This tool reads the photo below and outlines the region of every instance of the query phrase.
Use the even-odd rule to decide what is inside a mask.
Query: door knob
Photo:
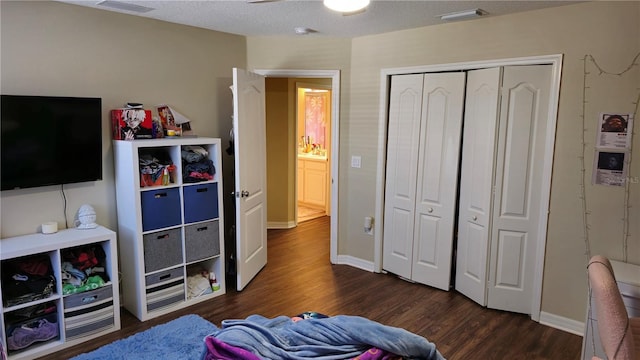
[[[472,220],[476,221],[477,220],[477,216],[473,216],[472,219]]]
[[[238,198],[244,197],[248,197],[250,194],[248,191],[244,190],[243,190],[239,192],[231,192],[232,196],[234,196]]]
[[[428,208],[427,212],[428,210],[428,213],[432,213],[433,212],[433,208]]]

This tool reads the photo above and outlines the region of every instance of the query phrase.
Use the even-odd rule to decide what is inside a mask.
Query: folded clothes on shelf
[[[48,297],[53,292],[55,285],[55,278],[52,274],[51,264],[49,257],[44,255],[17,259],[3,262],[1,271],[2,291],[2,296],[5,306],[12,306]]]

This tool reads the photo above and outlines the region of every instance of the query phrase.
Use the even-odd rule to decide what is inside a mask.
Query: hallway
[[[321,209],[314,208],[299,204],[297,208],[298,212],[297,218],[298,222],[299,223],[318,218],[318,217],[325,216],[325,211]]]

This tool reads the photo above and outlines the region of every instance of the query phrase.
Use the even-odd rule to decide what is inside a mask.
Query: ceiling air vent
[[[468,19],[475,18],[487,15],[488,13],[487,11],[480,9],[472,9],[470,10],[461,11],[440,15],[438,16],[441,20],[446,21],[452,21]]]
[[[152,8],[134,4],[111,0],[104,0],[106,1],[101,1],[96,5],[110,8],[127,11],[139,13],[145,13],[156,9]]]

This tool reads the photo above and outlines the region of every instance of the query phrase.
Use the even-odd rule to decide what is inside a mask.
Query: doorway
[[[340,70],[269,70],[259,69],[254,72],[267,78],[276,78],[281,79],[286,78],[293,81],[307,82],[311,79],[323,79],[330,84],[331,92],[331,119],[330,123],[331,131],[330,147],[331,151],[327,155],[327,165],[329,176],[327,181],[329,205],[328,213],[331,214],[330,221],[330,260],[333,264],[337,263],[338,204],[337,198],[338,194],[338,182],[339,132]],[[274,183],[285,183],[287,188],[284,196],[276,199],[277,205],[270,201],[268,207],[275,206],[287,208],[288,214],[284,220],[267,221],[268,228],[291,228],[296,226],[297,221],[296,217],[297,167],[297,135],[295,125],[284,130],[288,135],[279,145],[287,155],[270,162],[275,166],[285,165],[283,171],[274,175]],[[267,170],[269,173],[271,165],[267,164]],[[267,131],[267,141],[269,142],[270,135]]]
[[[296,219],[298,223],[324,216],[330,215],[330,188],[331,120],[331,90],[330,79],[308,79],[304,81],[296,81],[301,79],[296,79],[295,87],[296,121],[296,150],[297,160],[296,183],[297,189],[294,193],[296,197]]]

